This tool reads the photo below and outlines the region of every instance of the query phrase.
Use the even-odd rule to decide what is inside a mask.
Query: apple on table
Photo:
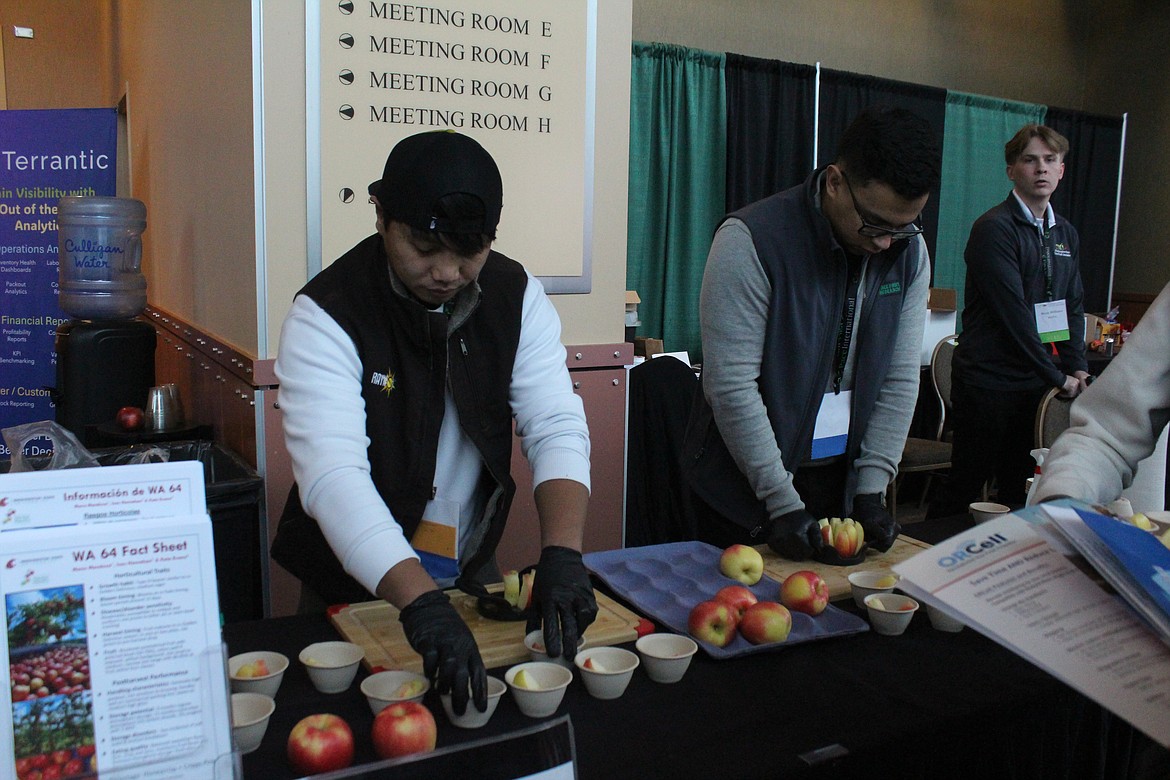
[[[298,722],[290,732],[287,744],[287,758],[296,771],[305,774],[317,774],[347,767],[352,763],[354,752],[354,740],[352,731],[345,720],[334,714],[322,713],[307,716]]]
[[[744,613],[749,607],[758,602],[757,596],[747,587],[743,585],[729,585],[722,588],[716,593],[714,598],[726,604],[735,611],[737,619],[742,619]]]
[[[738,624],[739,633],[752,644],[759,644],[786,641],[791,631],[792,619],[790,611],[781,604],[773,601],[760,601],[748,607]]]
[[[117,411],[115,417],[115,422],[121,430],[128,431],[136,431],[142,429],[145,421],[145,413],[140,407],[132,406],[124,406]]]
[[[714,599],[709,599],[696,604],[691,610],[688,617],[688,631],[693,637],[718,647],[724,647],[732,642],[736,635],[737,616],[732,608],[724,602]]]
[[[737,543],[728,547],[721,553],[719,561],[719,569],[722,574],[738,581],[742,584],[748,586],[757,584],[763,576],[764,564],[763,558],[760,552],[751,546]]]
[[[802,570],[789,575],[782,584],[780,590],[780,602],[790,610],[797,611],[813,616],[821,614],[827,606],[830,598],[828,586],[820,575],[810,570]]]
[[[437,725],[431,712],[419,702],[407,701],[393,704],[381,710],[375,718],[372,728],[371,735],[375,751],[380,758],[393,758],[413,754],[433,751],[437,741]]]

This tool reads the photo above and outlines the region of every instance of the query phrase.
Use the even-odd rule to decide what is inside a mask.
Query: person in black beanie
[[[368,188],[377,230],[307,283],[297,295],[285,321],[276,366],[285,434],[296,480],[272,547],[273,558],[302,580],[302,610],[379,597],[398,607],[405,634],[440,693],[451,692],[455,711],[463,713],[470,697],[481,711],[486,709],[486,671],[471,631],[440,588],[455,585],[475,594],[499,577],[493,558],[517,487],[510,474],[513,428],[532,467],[542,546],[533,586],[530,628],[542,624],[549,655],[573,657],[579,637],[597,616],[596,601],[580,553],[589,492],[589,436],[581,400],[572,391],[558,317],[539,283],[520,264],[491,249],[503,203],[501,175],[489,152],[467,135],[438,130],[406,137],[389,153],[382,177]]]

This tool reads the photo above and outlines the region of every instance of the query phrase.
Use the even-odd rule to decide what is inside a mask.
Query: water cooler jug
[[[146,304],[146,281],[140,272],[141,236],[146,226],[146,210],[143,202],[129,198],[68,196],[58,201],[59,305],[72,319],[56,330],[56,420],[86,443],[86,427],[112,423],[118,409],[124,406],[145,407],[148,391],[155,383],[155,327],[136,318]]]

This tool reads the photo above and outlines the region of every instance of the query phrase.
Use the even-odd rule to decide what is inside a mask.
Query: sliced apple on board
[[[519,573],[515,570],[509,570],[503,575],[504,589],[504,597],[508,603],[514,607],[518,605],[520,590],[520,578]]]
[[[509,570],[504,575],[504,598],[513,607],[523,610],[531,606],[532,598],[532,587],[536,571],[530,571],[521,576],[516,570]]]
[[[818,525],[824,545],[835,550],[841,557],[848,558],[855,556],[861,548],[864,541],[864,532],[860,523],[856,523],[852,518],[822,518],[818,521]]]
[[[522,610],[530,608],[532,604],[532,598],[535,575],[535,571],[529,571],[521,577],[520,587],[517,607]]]

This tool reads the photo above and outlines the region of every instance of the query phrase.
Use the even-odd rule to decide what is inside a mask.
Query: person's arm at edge
[[[280,353],[276,365],[287,445],[306,511],[318,520],[320,527],[348,573],[375,594],[400,608],[422,592],[438,587],[426,573],[370,479],[364,405],[360,394],[361,366],[348,334],[312,300],[298,295],[283,326]],[[322,423],[321,414],[328,414],[328,420]],[[401,577],[401,586],[392,584]]]
[[[510,391],[510,399],[523,452],[533,470],[534,497],[541,529],[541,547],[558,546],[581,551],[590,488],[590,439],[582,401],[574,392],[567,368],[559,318],[538,280],[530,275],[523,305],[521,332]]]
[[[1055,442],[1043,464],[1041,478],[1036,487],[1034,503],[1064,495],[1093,503],[1114,500],[1132,480],[1137,464],[1154,450],[1159,435],[1170,419],[1170,355],[1166,348],[1170,335],[1170,285],[1166,285],[1148,310],[1122,350],[1102,375],[1078,399],[1071,408],[1071,425]]]

